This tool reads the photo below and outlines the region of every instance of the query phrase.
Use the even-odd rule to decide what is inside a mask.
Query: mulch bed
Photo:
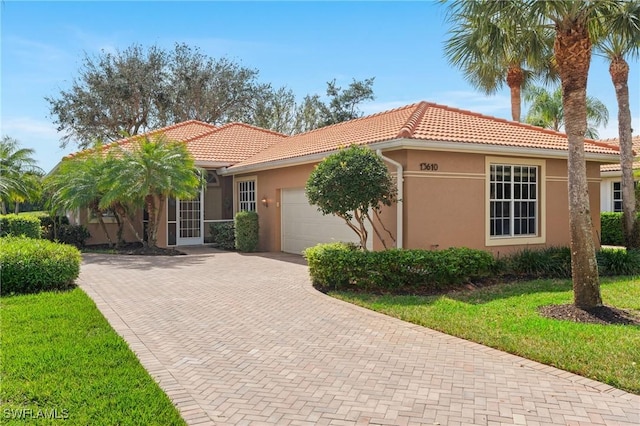
[[[97,252],[102,251],[125,255],[139,255],[162,256],[169,256],[184,255],[187,254],[175,249],[170,249],[157,247],[153,248],[149,247],[145,247],[140,243],[128,243],[119,247],[109,247],[108,244],[97,245],[93,245],[86,247],[86,251],[95,251]]]
[[[554,319],[571,321],[581,323],[629,325],[640,325],[640,316],[625,310],[606,306],[602,306],[586,310],[580,309],[570,303],[565,305],[552,305],[540,307],[539,311],[543,316]]]

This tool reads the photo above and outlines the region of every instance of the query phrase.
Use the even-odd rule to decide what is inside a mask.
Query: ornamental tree
[[[366,147],[353,145],[329,156],[319,163],[311,174],[306,184],[306,193],[310,204],[318,206],[318,210],[324,215],[331,214],[342,218],[351,229],[358,235],[362,249],[366,250],[368,235],[365,224],[368,221],[386,248],[386,244],[370,215],[378,216],[383,205],[390,206],[397,198],[397,189],[395,183],[382,159],[376,155],[374,151]]]

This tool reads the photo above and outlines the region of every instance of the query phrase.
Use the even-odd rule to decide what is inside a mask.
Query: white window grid
[[[239,202],[238,206],[240,211],[256,211],[256,182],[253,180],[246,181],[242,181],[238,182],[238,198]]]
[[[490,237],[512,237],[538,235],[538,181],[539,171],[537,166],[501,164],[490,164]]]

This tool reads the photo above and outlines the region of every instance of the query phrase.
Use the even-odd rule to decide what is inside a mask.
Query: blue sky
[[[75,150],[73,144],[62,150],[44,96],[56,96],[60,90],[68,88],[77,73],[84,53],[97,54],[102,50],[111,51],[122,50],[134,43],[171,48],[177,42],[198,46],[205,53],[214,57],[227,57],[259,71],[259,80],[277,87],[286,85],[300,98],[307,94],[324,94],[326,82],[336,78],[339,85],[347,86],[352,78],[361,79],[375,77],[375,101],[362,105],[362,110],[368,114],[424,100],[504,118],[510,119],[509,95],[507,89],[489,97],[476,90],[462,78],[461,73],[447,64],[442,47],[447,28],[444,22],[444,8],[433,2],[161,2],[154,1],[134,2],[121,1],[107,2],[39,2],[6,0],[0,5],[1,21],[1,92],[0,133],[17,138],[23,146],[35,149],[40,166],[47,172],[67,153]],[[606,63],[602,58],[594,57],[589,78],[588,94],[604,101],[610,112],[609,126],[600,130],[600,137],[617,137],[616,102]],[[631,63],[630,91],[633,126],[640,133],[640,63],[636,60]]]

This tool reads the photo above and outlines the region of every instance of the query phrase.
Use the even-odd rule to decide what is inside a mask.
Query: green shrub
[[[601,245],[607,245],[624,246],[624,238],[622,218],[622,213],[616,212],[601,212]]]
[[[44,214],[44,215],[39,216],[40,224],[42,230],[42,234],[43,238],[53,241],[55,240],[58,229],[63,225],[68,225],[70,224],[69,220],[67,216],[61,215],[52,216]]]
[[[571,253],[569,247],[550,247],[537,250],[527,249],[517,252],[501,260],[502,264],[502,273],[533,278],[571,278]]]
[[[235,231],[234,222],[217,222],[210,225],[210,233],[213,239],[213,242],[220,248],[226,250],[231,250],[235,249]]]
[[[0,262],[2,269],[0,292],[4,295],[14,293],[29,293],[66,288],[72,285],[74,281],[79,275],[81,258],[80,253],[75,247],[68,245],[55,243],[47,240],[22,237],[5,237],[0,239]]]
[[[41,238],[41,234],[40,221],[38,217],[33,215],[23,215],[9,214],[7,215],[0,215],[0,237],[9,236],[19,236],[23,235],[32,238]]]
[[[640,275],[640,250],[610,249],[602,249],[597,254],[598,265],[600,275],[606,276],[627,275]]]
[[[55,241],[60,243],[73,245],[79,248],[84,247],[87,239],[91,236],[89,232],[86,227],[81,225],[77,225],[63,224],[58,228],[57,233],[57,238]]]
[[[235,237],[235,248],[241,252],[254,252],[258,250],[259,234],[258,214],[256,212],[242,211],[236,214],[234,222],[235,229],[234,233]]]
[[[451,248],[439,251],[393,249],[375,252],[366,252],[342,243],[318,244],[307,249],[303,253],[308,262],[310,274],[314,283],[321,288],[344,289],[342,290],[354,289],[370,291],[430,291],[450,287],[472,279],[489,275],[494,265],[493,257],[487,252],[465,248]]]

